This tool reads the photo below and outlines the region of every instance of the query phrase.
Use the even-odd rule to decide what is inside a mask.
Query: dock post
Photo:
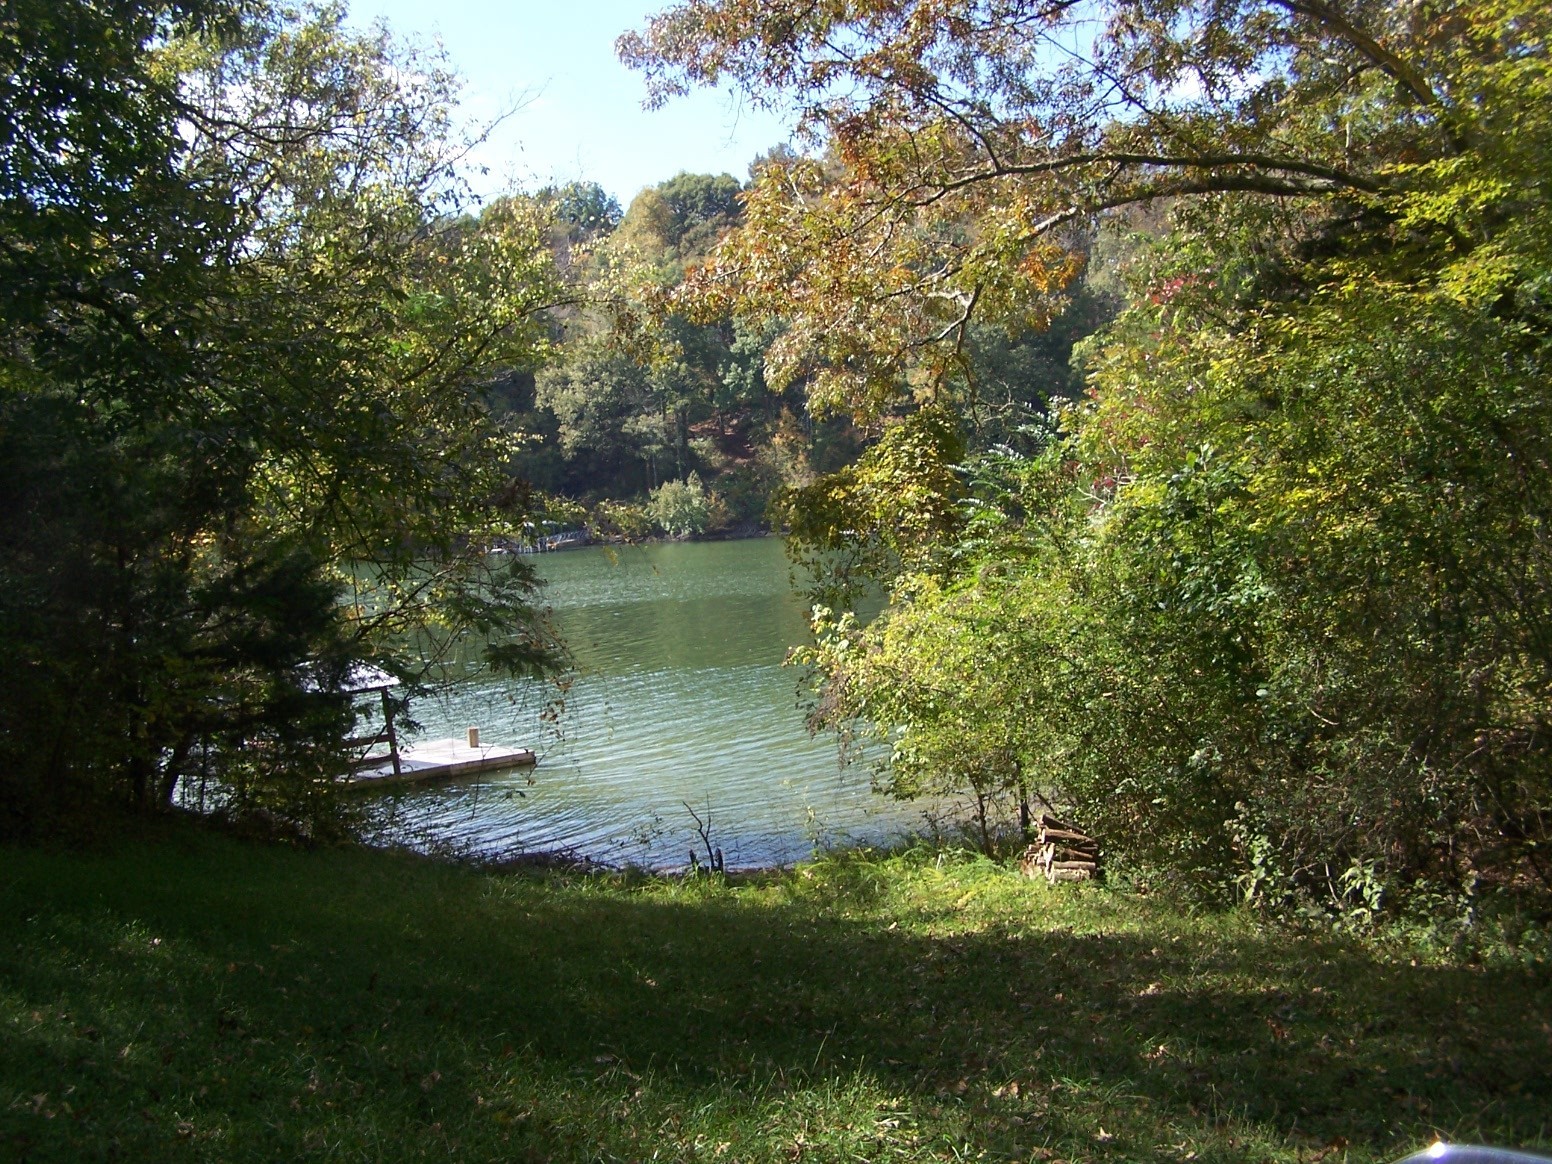
[[[399,750],[394,723],[394,714],[393,705],[387,689],[383,688],[381,695],[384,709],[385,731],[390,748],[390,756],[395,777],[402,776]]]

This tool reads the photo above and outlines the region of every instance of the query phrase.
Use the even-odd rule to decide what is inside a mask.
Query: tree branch
[[[1382,45],[1373,37],[1324,0],[1270,0],[1274,5],[1316,21],[1350,44],[1388,75],[1399,82],[1419,103],[1440,113],[1447,112],[1447,105],[1422,74],[1408,62]]]

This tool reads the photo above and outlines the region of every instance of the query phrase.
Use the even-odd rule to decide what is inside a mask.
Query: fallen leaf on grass
[[[1310,1160],[1311,1164],[1317,1164],[1335,1153],[1342,1152],[1348,1147],[1349,1141],[1344,1137],[1336,1136],[1323,1148],[1311,1155]]]

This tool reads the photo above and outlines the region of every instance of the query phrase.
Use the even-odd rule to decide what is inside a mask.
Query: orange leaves
[[[1046,234],[1040,204],[1005,185],[995,190],[976,185],[939,198],[900,193],[928,190],[967,155],[963,131],[946,123],[914,135],[866,118],[842,124],[838,156],[827,162],[804,158],[765,166],[744,196],[745,220],[675,292],[674,307],[698,318],[731,312],[748,320],[781,321],[784,329],[767,356],[767,374],[773,387],[806,380],[811,406],[876,418],[910,395],[933,397],[959,370],[967,329],[982,318],[1001,321],[1010,327],[1044,326],[1061,306],[1060,292],[1081,269],[1081,257]]]
[[[1081,265],[1082,238],[1106,212],[1163,198],[1235,199],[1241,205],[1281,199],[1306,232],[1345,231],[1352,206],[1397,201],[1400,161],[1435,158],[1454,130],[1369,82],[1373,69],[1409,78],[1445,68],[1465,78],[1473,49],[1451,34],[1305,20],[1273,0],[1231,6],[1110,0],[1098,9],[1061,0],[1032,4],[1001,0],[768,0],[682,0],[636,44],[635,63],[689,80],[731,73],[757,100],[793,100],[827,153],[767,175],[748,196],[748,224],[714,261],[722,282],[745,281],[730,297],[740,311],[789,321],[789,377],[813,376],[826,385],[823,403],[869,410],[906,393],[915,381],[952,378],[971,323],[1043,327]],[[1460,282],[1478,298],[1488,297],[1518,269],[1483,250],[1486,260],[1460,267]],[[1456,208],[1413,199],[1409,210],[1431,235],[1446,236]],[[1528,29],[1527,0],[1503,0],[1481,20],[1495,28]],[[1527,138],[1520,126],[1489,131],[1506,141]],[[1508,187],[1501,181],[1479,198],[1498,205]],[[1529,87],[1511,59],[1514,88]]]
[[[968,328],[985,319],[1017,329],[1045,325],[1060,306],[1058,296],[1081,266],[1052,233],[1069,201],[1041,193],[1050,183],[1021,178],[982,181],[989,153],[1034,137],[1041,119],[1021,115],[1004,126],[948,89],[960,38],[985,40],[994,25],[986,5],[966,0],[839,0],[823,5],[735,0],[687,0],[653,22],[645,37],[630,41],[628,57],[653,73],[705,78],[709,71],[730,70],[761,99],[774,88],[812,98],[809,122],[828,137],[827,155],[764,166],[745,198],[745,222],[680,289],[675,306],[698,317],[725,312],[784,325],[766,369],[776,387],[805,380],[813,406],[877,417],[911,396],[930,398],[961,372]]]

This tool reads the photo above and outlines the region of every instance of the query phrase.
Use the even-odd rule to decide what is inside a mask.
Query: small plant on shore
[[[647,511],[657,525],[670,535],[676,537],[686,537],[706,532],[710,518],[710,498],[698,474],[692,471],[684,481],[667,481],[651,493]]]

